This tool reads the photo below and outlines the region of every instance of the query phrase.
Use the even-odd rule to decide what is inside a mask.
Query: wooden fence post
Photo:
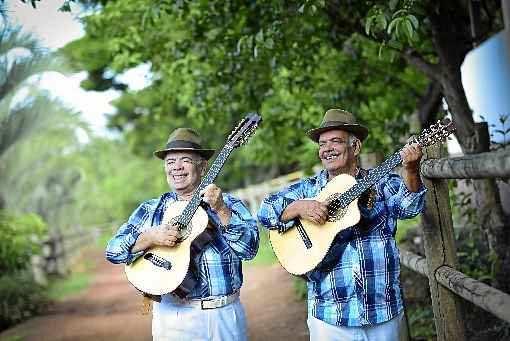
[[[45,261],[44,254],[35,254],[31,256],[30,261],[32,273],[35,282],[41,285],[46,285],[47,281],[45,269]],[[40,239],[34,234],[30,237],[33,242],[41,246],[41,253],[45,252],[43,248],[44,245]]]
[[[426,208],[423,214],[423,224],[424,244],[428,270],[428,275],[437,336],[438,341],[462,341],[466,339],[465,335],[464,322],[461,310],[461,302],[459,297],[438,283],[435,277],[437,269],[444,265],[454,268],[458,268],[452,219],[447,180],[441,179],[428,179],[424,178],[427,189]],[[441,146],[437,144],[427,148],[424,155],[427,159],[440,157]]]

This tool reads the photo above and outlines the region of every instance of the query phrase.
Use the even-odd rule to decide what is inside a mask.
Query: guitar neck
[[[402,159],[399,152],[395,152],[392,156],[388,158],[382,163],[378,166],[370,171],[367,176],[363,178],[355,185],[345,192],[337,199],[340,205],[340,207],[344,208],[348,206],[351,202],[357,198],[366,190],[387,174],[391,172],[394,168],[402,162]]]
[[[200,191],[210,184],[213,183],[223,166],[233,150],[233,148],[228,144],[226,144],[221,151],[209,169],[205,177],[201,181],[199,185],[193,194],[192,198],[183,211],[181,215],[178,220],[180,224],[184,226],[188,225],[199,206],[201,202],[202,198],[201,199]]]

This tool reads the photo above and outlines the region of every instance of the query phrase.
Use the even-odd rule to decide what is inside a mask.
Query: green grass
[[[428,340],[434,340],[436,335],[433,314],[431,306],[423,307],[415,306],[413,307],[408,307],[407,310],[411,334],[413,338],[416,338]]]
[[[92,266],[92,262],[85,260],[80,263],[70,275],[66,277],[53,280],[49,285],[47,291],[47,297],[52,300],[60,301],[87,288],[91,282],[93,278],[91,270]]]
[[[277,260],[275,255],[270,244],[269,238],[269,234],[267,230],[261,227],[259,227],[260,242],[258,252],[256,256],[253,260],[249,261],[248,264],[263,265],[269,265],[276,264]]]
[[[2,340],[7,341],[22,341],[26,339],[27,337],[27,335],[23,334],[25,335],[15,335],[9,336]]]
[[[113,234],[109,232],[103,232],[97,240],[96,245],[100,248],[104,250],[105,249],[108,242],[113,236]]]
[[[397,223],[396,242],[401,242],[407,233],[408,230],[417,226],[421,224],[421,217],[419,214],[417,217],[410,219],[402,220],[398,220]]]

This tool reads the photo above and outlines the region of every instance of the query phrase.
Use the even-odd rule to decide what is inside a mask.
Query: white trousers
[[[165,300],[160,303],[154,303],[152,327],[153,340],[158,341],[231,341],[247,341],[245,311],[239,299],[232,303],[220,308],[203,310],[197,307],[183,306],[175,305]]]
[[[313,341],[399,341],[399,332],[401,325],[403,322],[403,312],[389,321],[383,323],[356,327],[347,327],[330,325],[310,315],[308,317],[307,322],[310,334],[310,340]]]

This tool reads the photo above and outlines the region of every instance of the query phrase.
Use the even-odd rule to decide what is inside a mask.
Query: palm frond
[[[38,41],[33,35],[22,32],[20,27],[8,27],[0,31],[0,100],[10,92],[14,90],[18,87],[26,80],[33,75],[48,71],[66,72],[68,68],[62,57],[55,53],[49,53],[41,47]],[[29,52],[29,56],[9,58],[9,53],[18,48],[26,49]]]
[[[42,115],[43,108],[50,102],[46,97],[40,96],[27,103],[26,102],[12,109],[7,116],[0,121],[0,156],[5,153],[7,149],[35,130],[39,126],[44,123],[43,122],[44,115]]]
[[[0,55],[5,55],[11,50],[16,48],[20,48],[28,50],[32,55],[40,55],[45,53],[48,49],[43,48],[38,41],[35,36],[29,33],[23,32],[21,26],[14,26],[14,27],[5,25],[0,32]]]

